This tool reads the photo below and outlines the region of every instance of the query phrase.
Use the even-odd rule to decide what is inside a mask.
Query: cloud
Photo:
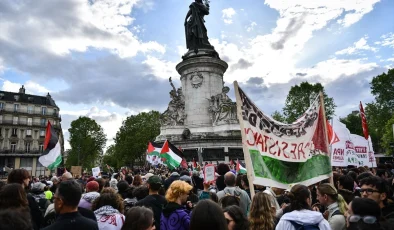
[[[391,32],[391,33],[386,34],[381,36],[382,41],[375,42],[375,44],[383,46],[385,46],[389,47],[394,48],[394,33]]]
[[[307,73],[296,73],[296,76],[301,77],[303,77],[307,75]]]
[[[42,86],[35,82],[31,81],[28,81],[24,83],[24,85],[27,94],[40,95],[45,96],[48,92],[52,92],[50,90]],[[19,90],[21,86],[21,84],[12,82],[8,80],[4,80],[2,86],[1,90],[3,91],[14,92],[19,92]]]
[[[100,0],[94,1],[74,0],[70,1],[52,0],[43,0],[41,1],[8,1],[0,3],[0,13],[2,16],[0,23],[0,39],[13,45],[18,46],[22,46],[26,49],[31,48],[42,50],[58,55],[69,55],[72,51],[83,52],[87,51],[89,48],[106,49],[122,57],[132,57],[136,55],[140,52],[155,52],[164,53],[166,48],[154,41],[142,42],[128,29],[132,24],[135,19],[131,17],[132,9],[138,5],[139,0]]]
[[[374,47],[369,46],[367,43],[368,36],[365,36],[361,38],[351,46],[345,49],[335,52],[336,55],[345,55],[358,54],[362,53],[359,51],[366,51],[364,50],[375,52],[377,52],[378,49]]]
[[[251,24],[250,25],[246,27],[247,32],[250,32],[254,30],[254,27],[258,26],[257,25],[257,23],[255,22],[251,22]]]
[[[246,69],[252,66],[254,64],[242,58],[240,58],[236,64],[231,65],[230,71],[233,71],[239,69]]]
[[[295,36],[302,27],[305,22],[304,21],[306,15],[304,14],[302,14],[302,15],[296,18],[291,18],[287,26],[284,31],[278,33],[282,35],[281,36],[280,39],[276,42],[272,43],[272,48],[276,50],[285,48],[284,47],[284,43],[290,38]]]
[[[232,8],[227,8],[222,10],[222,17],[225,24],[231,24],[233,23],[232,19],[233,17],[236,13],[236,11]]]

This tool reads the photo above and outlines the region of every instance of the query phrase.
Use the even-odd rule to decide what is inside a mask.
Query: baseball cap
[[[155,175],[152,176],[151,175],[147,181],[148,184],[162,184],[162,181],[159,176]]]

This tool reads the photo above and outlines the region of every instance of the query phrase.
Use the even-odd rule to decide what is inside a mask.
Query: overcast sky
[[[67,140],[71,121],[82,115],[87,115],[103,126],[110,144],[122,122],[128,115],[154,109],[163,112],[168,105],[170,88],[168,77],[174,78],[176,87],[180,86],[179,77],[174,66],[181,61],[181,56],[186,52],[183,23],[191,0],[0,0],[0,89],[17,92],[23,83],[28,93],[42,95],[50,92],[60,108],[63,131]],[[228,62],[229,67],[224,77],[225,82],[233,89],[232,82],[237,79],[248,95],[268,114],[276,110],[281,110],[290,87],[303,81],[319,82],[324,85],[329,96],[333,97],[337,105],[336,116],[345,116],[353,110],[357,110],[359,100],[367,103],[373,100],[369,88],[369,81],[375,76],[394,66],[394,1],[390,0],[296,0],[211,0],[210,15],[205,18],[211,44],[215,46],[222,59]],[[229,95],[234,98],[232,90]]]

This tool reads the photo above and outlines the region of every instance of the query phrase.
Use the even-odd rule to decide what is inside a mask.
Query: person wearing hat
[[[99,189],[99,185],[98,182],[94,181],[91,181],[86,184],[86,193],[82,195],[81,199],[79,203],[78,207],[84,208],[90,210],[92,209],[92,204],[96,198],[100,196],[100,193],[98,193]]]
[[[46,186],[46,185],[40,182],[37,182],[33,184],[32,187],[30,194],[32,195],[39,207],[39,208],[43,215],[50,204],[50,201],[46,198],[46,194],[44,193],[44,189]]]
[[[160,219],[163,209],[167,204],[166,200],[163,196],[159,195],[159,191],[162,186],[162,181],[160,177],[156,175],[154,175],[149,177],[147,181],[147,186],[149,189],[149,195],[135,204],[135,206],[144,206],[152,209],[153,210],[155,222],[156,230],[160,230]]]

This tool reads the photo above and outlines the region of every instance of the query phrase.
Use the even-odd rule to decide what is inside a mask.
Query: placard
[[[92,173],[93,177],[98,177],[100,172],[101,172],[100,169],[100,167],[94,167],[96,168],[92,168]]]
[[[77,176],[75,175],[81,176],[82,174],[82,167],[80,166],[71,166],[71,172],[73,176]]]
[[[215,180],[215,166],[211,164],[209,164],[204,167],[204,182],[210,182]]]

